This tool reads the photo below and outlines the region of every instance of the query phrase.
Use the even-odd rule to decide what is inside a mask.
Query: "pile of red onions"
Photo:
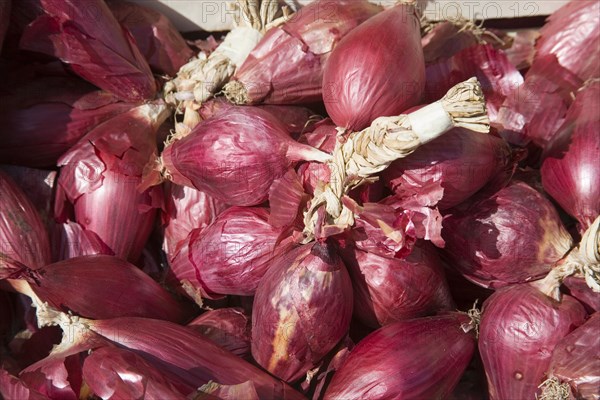
[[[0,399],[244,399],[409,399],[546,400],[599,399],[600,263],[600,30],[598,2],[572,0],[556,11],[543,25],[516,33],[461,18],[432,22],[413,0],[377,5],[365,0],[293,2],[236,0],[235,28],[223,38],[202,33],[181,34],[161,9],[120,0],[0,0],[0,269]],[[207,2],[197,9],[206,17],[218,11]]]

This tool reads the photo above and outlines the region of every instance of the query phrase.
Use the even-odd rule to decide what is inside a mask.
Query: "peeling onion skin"
[[[296,248],[275,261],[263,278],[256,292],[253,308],[252,323],[252,343],[251,348],[254,359],[269,372],[287,382],[293,382],[300,378],[310,369],[314,368],[318,363],[348,332],[352,311],[352,288],[350,278],[343,263],[329,244],[311,243]]]
[[[593,222],[600,213],[600,116],[600,81],[591,84],[580,91],[568,112],[564,123],[547,147],[541,169],[542,183],[544,188],[558,203],[564,210],[580,222],[580,232],[584,232]]]
[[[444,190],[442,198],[438,204],[439,209],[447,209],[457,205],[466,200],[485,185],[495,175],[508,166],[510,158],[510,148],[505,141],[492,135],[478,133],[462,128],[455,128],[442,136],[424,145],[405,158],[393,162],[383,173],[383,182],[401,197],[404,190],[409,191],[414,188],[423,188],[431,184],[432,180],[440,183]]]
[[[433,247],[423,244],[414,247],[409,255],[403,258],[389,258],[356,249],[352,249],[343,257],[352,278],[354,291],[354,312],[358,319],[366,325],[375,328],[401,320],[410,319],[434,314],[439,311],[450,310],[454,305],[444,275],[442,267]]]
[[[600,400],[600,358],[597,353],[600,348],[600,313],[596,312],[581,326],[563,338],[553,351],[549,375],[557,378],[562,382],[570,384],[572,391],[578,398]]]
[[[323,98],[328,113],[337,126],[353,131],[364,129],[377,117],[396,115],[419,103],[425,84],[425,66],[420,34],[420,25],[413,5],[399,4],[371,18],[344,37],[333,51],[325,66],[323,81]]]
[[[449,216],[444,220],[442,233],[446,244],[445,253],[448,257],[451,266],[455,268],[471,281],[483,287],[496,288],[515,283],[521,283],[543,277],[549,272],[553,264],[560,260],[572,246],[572,238],[564,227],[552,203],[535,190],[523,182],[515,181],[487,199],[476,200],[463,211]]]
[[[469,323],[469,318],[464,314],[453,312],[447,314],[396,322],[379,329],[362,340],[352,351],[349,356],[335,374],[324,396],[324,400],[429,399],[447,399],[467,367],[475,351],[476,343],[474,332],[464,332],[460,325]]]
[[[484,303],[479,336],[479,349],[487,376],[490,400],[521,399],[534,399],[536,394],[541,395],[538,387],[545,379],[545,375],[550,365],[552,351],[562,338],[584,322],[586,314],[583,306],[572,297],[563,295],[560,303],[528,284],[508,286],[498,290]]]

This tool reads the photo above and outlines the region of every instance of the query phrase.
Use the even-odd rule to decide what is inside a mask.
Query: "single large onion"
[[[287,132],[285,127],[270,113],[254,107],[232,107],[224,112],[196,126],[189,135],[168,145],[162,153],[161,160],[164,175],[177,184],[186,185],[205,192],[215,198],[232,205],[246,206],[257,205],[267,200],[270,187],[274,180],[284,175],[294,160],[314,160],[325,161],[330,157],[318,150],[294,141]],[[152,184],[157,182],[155,177],[147,183]]]
[[[12,180],[6,173],[0,170],[0,279],[10,275],[10,270],[20,264],[35,269],[42,267],[50,263],[51,257],[49,237],[46,228],[35,207],[25,194]]]
[[[332,51],[342,38],[357,26],[380,11],[382,8],[364,0],[343,0],[339,1],[317,0],[299,10],[294,16],[280,26],[269,30],[234,75],[234,80],[225,86],[225,93],[230,99],[239,104],[256,104],[260,102],[274,104],[288,104],[316,102],[322,100],[322,83],[324,66]]]
[[[266,272],[270,268],[271,262],[277,255],[289,249],[289,240],[284,243],[278,243],[284,231],[269,224],[269,212],[267,208],[254,207],[256,208],[234,206],[221,213],[211,225],[204,229],[193,230],[179,252],[172,260],[172,271],[178,281],[189,284],[202,295],[209,296],[227,294],[249,296],[253,295]]]
[[[257,289],[254,301],[252,319],[252,355],[257,362],[268,371],[286,381],[294,381],[300,378],[317,364],[342,338],[348,332],[352,311],[352,285],[346,268],[330,244],[310,243],[294,249],[273,262]]]
[[[556,346],[553,351],[548,376],[570,386],[571,393],[577,398],[596,400],[600,397],[600,359],[597,352],[600,347],[600,313],[596,312],[585,323],[563,338]],[[545,387],[543,392],[549,394],[552,389],[552,383]]]
[[[420,25],[413,5],[399,4],[371,18],[344,37],[333,51],[326,64],[323,79],[323,96],[328,114],[337,125],[352,131],[356,131],[366,128],[377,117],[398,115],[403,111],[418,103],[422,95],[425,82],[425,68],[423,52],[420,40]]]
[[[469,326],[469,316],[454,312],[442,315],[396,322],[381,328],[369,335],[358,344],[335,374],[324,396],[324,400],[337,400],[359,399],[363,400],[388,399],[446,399],[452,391],[470,362],[476,347],[476,342],[473,328]]]
[[[440,186],[443,190],[443,197],[436,205],[441,209],[446,209],[459,204],[468,198],[480,189],[496,174],[508,166],[510,159],[510,148],[505,141],[492,135],[473,132],[463,128],[455,128],[445,134],[422,146],[405,158],[393,162],[383,173],[383,180],[387,186],[395,192],[400,199],[409,198],[415,193],[423,197]]]
[[[349,270],[352,279],[354,291],[354,314],[366,325],[375,328],[401,320],[410,319],[434,314],[439,311],[451,309],[453,305],[448,286],[445,280],[443,269],[433,247],[422,244],[413,248],[411,253],[404,258],[388,258],[356,249],[352,249],[344,254],[344,260]]]
[[[485,301],[481,321],[479,340],[479,349],[486,372],[491,400],[518,399],[532,399],[541,393],[539,388],[550,365],[553,348],[571,331],[583,323],[586,313],[582,305],[570,296],[564,296],[558,301],[546,295],[530,284],[520,284],[499,289]]]
[[[73,204],[75,219],[85,230],[93,230],[118,256],[136,263],[150,234],[158,208],[162,205],[162,188],[155,187],[140,193],[137,188],[141,181],[144,167],[156,153],[156,132],[169,114],[166,105],[149,103],[134,108],[99,125],[59,160],[61,170],[58,181],[56,208],[56,216],[64,220],[69,217],[65,204]]]
[[[523,182],[514,181],[491,197],[475,201],[462,211],[458,211],[444,220],[442,233],[446,244],[445,252],[451,261],[451,266],[455,268],[471,281],[485,287],[495,288],[536,279],[546,275],[555,263],[565,256],[572,246],[572,238],[564,227],[552,203],[535,190]]]
[[[564,123],[558,132],[546,147],[541,171],[543,188],[559,203],[562,208],[579,221],[580,225],[580,232],[584,232],[600,213],[600,115],[598,111],[600,107],[600,82],[594,82],[581,89],[566,116]]]

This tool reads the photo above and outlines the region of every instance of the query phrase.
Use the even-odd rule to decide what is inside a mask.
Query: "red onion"
[[[511,95],[523,82],[523,78],[516,68],[512,65],[503,51],[496,49],[491,45],[476,45],[463,50],[449,58],[427,66],[424,94],[426,103],[436,100],[445,94],[447,90],[458,83],[475,75],[481,83],[486,102],[486,109],[492,126],[497,123],[499,110],[507,96]]]
[[[379,329],[368,336],[359,343],[336,373],[324,396],[324,400],[341,399],[437,399],[447,398],[454,388],[472,358],[476,345],[475,337],[469,324],[469,319],[466,315],[454,312],[443,315],[396,322]]]
[[[540,35],[539,29],[520,29],[514,33],[512,46],[504,50],[508,59],[518,70],[522,71],[528,69],[533,62],[535,51],[535,44]]]
[[[557,201],[562,208],[579,221],[579,231],[583,233],[600,213],[600,158],[600,117],[597,111],[600,107],[600,81],[588,85],[580,90],[574,102],[566,115],[564,123],[551,141],[547,145],[541,170],[543,188]]]
[[[173,299],[169,293],[136,267],[117,257],[104,255],[78,257],[52,264],[37,270],[24,269],[13,277],[12,285],[21,292],[59,309],[69,310],[78,315],[91,318],[112,318],[122,316],[139,316],[176,321],[180,321],[185,318],[185,311],[178,302]]]
[[[165,105],[146,104],[119,115],[98,126],[59,160],[59,165],[62,166],[58,182],[56,215],[65,219],[65,211],[63,207],[67,200],[74,206],[75,219],[84,229],[93,231],[113,250],[116,255],[136,263],[151,232],[157,208],[162,205],[162,191],[159,187],[150,189],[140,193],[137,188],[141,181],[143,168],[156,153],[155,135],[158,128],[168,116],[168,110]]]
[[[202,230],[212,223],[221,212],[229,206],[224,203],[211,197],[205,193],[189,187],[177,185],[168,181],[164,186],[165,194],[165,210],[162,215],[162,220],[164,227],[164,243],[163,248],[169,257],[171,258],[176,254],[183,242],[188,236],[192,230],[197,229]]]
[[[375,328],[398,321],[435,314],[440,311],[451,309],[454,305],[444,275],[443,269],[433,247],[422,244],[413,248],[410,254],[402,258],[389,258],[355,249],[344,254],[344,259],[352,279],[354,291],[354,314],[366,325]]]
[[[86,357],[83,366],[83,378],[90,391],[97,396],[104,399],[113,398],[148,399],[152,398],[159,399],[176,399],[183,400],[187,397],[180,393],[162,372],[134,352],[116,347],[107,346],[93,350],[90,355]]]
[[[168,145],[163,152],[161,158],[163,174],[175,183],[189,186],[205,192],[215,198],[232,205],[245,206],[257,205],[267,200],[269,189],[273,181],[284,174],[294,161],[303,160],[312,160],[325,161],[330,156],[315,149],[292,140],[284,127],[272,114],[254,107],[234,107],[196,126],[189,135]],[[156,183],[157,178],[151,176],[147,179],[149,184]]]
[[[117,98],[109,93],[97,90],[92,86],[75,77],[61,76],[38,77],[10,89],[0,99],[3,105],[0,111],[0,123],[3,127],[3,140],[0,146],[0,157],[4,162],[35,167],[54,167],[58,158],[68,150],[86,133],[102,122],[130,109],[133,105],[126,103],[117,103]]]
[[[139,4],[122,1],[108,1],[107,3],[112,13],[120,24],[126,28],[132,35],[138,48],[147,61],[149,65],[154,71],[174,76],[180,68],[192,57],[194,53],[169,19],[158,11],[143,6]]]
[[[484,287],[495,288],[536,279],[546,275],[555,263],[563,258],[572,245],[572,239],[564,227],[552,203],[531,187],[522,182],[514,181],[509,185],[490,197],[474,201],[462,211],[458,211],[444,220],[442,233],[446,244],[445,251],[451,261],[451,265],[473,282]]]
[[[322,83],[324,66],[332,51],[344,36],[364,21],[379,12],[381,8],[363,0],[345,0],[333,2],[328,0],[318,0],[305,6],[281,26],[270,29],[235,73],[234,80],[224,87],[226,96],[238,104],[254,104],[258,103],[283,104],[292,104],[316,102],[322,100]]]
[[[250,355],[251,326],[249,316],[245,315],[242,308],[224,308],[207,311],[186,325],[195,331],[200,333],[225,349],[240,357],[244,357]]]
[[[21,265],[36,269],[50,263],[51,256],[49,239],[46,228],[34,206],[24,193],[4,172],[0,170],[0,192],[2,196],[0,203],[0,256],[0,279],[5,278],[12,268]]]
[[[348,332],[352,311],[352,289],[349,276],[344,265],[331,246],[327,244],[311,243],[299,247],[283,255],[273,262],[257,289],[254,301],[252,319],[252,354],[257,362],[268,371],[286,381],[291,382],[300,378],[317,364],[342,338]]]
[[[596,399],[600,397],[599,389],[600,385],[600,359],[597,355],[597,351],[600,347],[600,313],[596,312],[585,323],[563,338],[553,350],[548,376],[555,379],[564,384],[568,384],[573,397],[587,399]],[[543,388],[543,394],[550,394],[553,385],[549,384]]]
[[[569,296],[563,296],[561,302],[553,299],[529,284],[520,284],[499,289],[485,301],[480,325],[479,348],[488,380],[490,399],[532,399],[541,392],[538,388],[542,382],[550,364],[552,352],[556,345],[572,330],[583,323],[586,314],[582,305]]]
[[[519,145],[524,145],[532,141],[543,148],[561,125],[568,107],[572,103],[571,93],[577,90],[586,80],[600,76],[600,66],[594,61],[600,54],[600,3],[592,1],[571,1],[553,13],[540,31],[540,37],[536,42],[536,54],[531,68],[526,75],[524,84],[519,87],[505,101],[499,115],[503,128],[502,134],[509,142]]]
[[[26,167],[7,165],[0,165],[0,169],[10,176],[14,182],[18,185],[31,201],[37,210],[42,220],[49,226],[53,226],[54,192],[55,183],[57,175],[57,171],[35,169]]]
[[[245,400],[260,400],[260,399],[255,386],[251,381],[249,381],[235,385],[223,385],[213,382],[211,382],[198,388],[198,398],[210,400],[227,399],[239,399],[243,398]]]
[[[563,283],[563,288],[565,293],[575,298],[586,307],[586,310],[590,313],[600,311],[600,296],[591,289],[587,284],[584,278],[580,277],[568,276]]]
[[[420,25],[413,5],[399,4],[375,16],[374,16],[344,37],[328,59],[323,76],[323,97],[328,114],[337,125],[352,131],[364,129],[377,117],[397,115],[419,102],[425,83],[425,73],[423,53],[420,41]]]
[[[437,206],[441,209],[446,209],[454,206],[464,201],[480,189],[494,176],[509,165],[511,151],[506,142],[492,135],[473,132],[463,128],[455,128],[440,137],[422,146],[405,158],[395,161],[383,172],[382,177],[385,184],[394,191],[399,199],[407,199],[417,194],[429,199],[428,204],[420,205]],[[440,186],[443,194],[439,202],[431,201]]]
[[[52,248],[52,260],[56,262],[80,256],[101,254],[108,255],[114,255],[114,252],[99,238],[97,234],[89,230],[85,230],[78,224],[74,222],[68,222],[61,224],[56,224],[51,236]]]
[[[92,335],[96,333],[104,339],[134,352],[155,367],[160,369],[165,376],[179,388],[187,387],[190,392],[210,381],[218,382],[225,385],[234,385],[250,381],[252,382],[260,398],[283,398],[291,400],[302,399],[303,397],[285,384],[247,362],[223,349],[201,335],[191,331],[187,328],[166,321],[142,318],[118,318],[106,320],[87,320],[71,321],[63,315],[57,315],[50,310],[41,318],[43,323],[60,323],[64,332],[73,332],[77,335]]]
[[[47,397],[33,389],[16,377],[11,375],[4,369],[0,368],[0,394],[3,398],[11,400],[14,399],[43,400],[47,400]]]
[[[120,26],[108,7],[102,0],[90,0],[84,8],[72,0],[39,0],[45,15],[37,17],[24,31],[20,44],[22,49],[38,52],[59,58],[65,63],[70,65],[73,71],[88,81],[126,101],[140,101],[154,98],[157,88],[149,66],[138,49],[131,34]]]
[[[262,278],[270,267],[272,259],[289,248],[289,245],[278,243],[284,233],[282,229],[275,228],[268,223],[269,211],[264,208],[236,207],[223,211],[212,224],[202,230],[193,230],[179,252],[171,262],[172,271],[178,281],[191,284],[194,288],[210,298],[214,295],[225,294],[249,296],[253,295]]]

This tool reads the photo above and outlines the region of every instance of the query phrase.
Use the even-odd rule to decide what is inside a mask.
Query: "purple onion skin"
[[[404,258],[389,258],[351,248],[350,254],[345,253],[343,257],[352,278],[354,293],[354,314],[367,326],[375,328],[401,320],[410,319],[434,314],[439,311],[448,310],[454,306],[444,275],[443,269],[433,247],[424,245],[414,247],[411,253]]]
[[[139,4],[122,1],[108,1],[107,3],[111,11],[120,24],[126,28],[132,35],[138,48],[148,62],[151,69],[159,73],[175,76],[178,71],[194,54],[193,50],[188,46],[185,40],[166,16],[155,10],[143,6]]]
[[[438,204],[439,209],[446,209],[457,205],[467,199],[480,189],[495,175],[508,165],[510,158],[510,148],[505,141],[492,135],[480,134],[461,128],[455,128],[438,138],[426,144],[407,157],[392,163],[383,173],[383,182],[397,194],[401,197],[404,192],[431,185],[431,181],[439,181],[444,190],[442,198]]]
[[[600,347],[600,313],[596,312],[585,323],[563,338],[554,349],[548,375],[558,378],[562,382],[569,383],[577,398],[590,399],[598,399],[600,395],[600,359],[597,354]]]
[[[360,25],[343,38],[331,54],[325,66],[323,77],[323,97],[328,114],[338,126],[354,131],[364,129],[377,117],[397,115],[418,103],[422,95],[425,83],[425,66],[423,52],[420,40],[420,25],[413,5],[399,4],[394,7],[380,13]]]
[[[350,278],[343,263],[329,244],[313,243],[298,247],[273,262],[257,289],[254,301],[252,319],[252,355],[261,366],[274,375],[288,382],[296,381],[317,364],[343,337],[348,331],[352,313],[352,288]]]
[[[0,145],[0,159],[7,163],[33,167],[55,167],[58,159],[82,138],[87,133],[101,123],[132,108],[133,104],[119,102],[117,97],[107,92],[101,91],[79,78],[70,76],[39,76],[15,87],[11,87],[0,99],[3,105],[0,109],[0,123],[3,127],[3,139]]]
[[[275,228],[268,223],[269,209],[257,207],[240,207],[234,206],[221,213],[212,224],[202,231],[195,230],[190,234],[188,242],[183,245],[186,249],[179,252],[172,262],[173,273],[180,281],[191,278],[190,282],[199,289],[207,293],[249,296],[253,295],[275,256],[289,248],[284,244],[278,245],[278,240],[282,233],[281,229]]]
[[[242,357],[250,356],[251,325],[249,316],[245,315],[242,308],[222,308],[208,311],[191,321],[187,326],[203,335],[222,347],[236,355]]]
[[[496,288],[515,283],[520,283],[540,278],[549,272],[553,264],[562,258],[571,247],[572,239],[564,227],[552,203],[531,187],[522,182],[515,181],[489,198],[474,202],[463,211],[450,216],[444,220],[442,234],[446,243],[445,252],[449,260],[449,264],[471,281],[483,287]]]
[[[549,193],[567,213],[576,218],[580,224],[580,231],[584,232],[593,222],[600,213],[600,150],[600,117],[598,113],[600,106],[600,83],[592,83],[580,91],[568,112],[564,123],[545,150],[544,160],[541,169],[542,181],[545,191]]]
[[[584,322],[586,313],[582,305],[570,296],[564,295],[560,303],[528,284],[508,286],[498,290],[484,303],[479,336],[479,349],[486,373],[491,400],[518,399],[531,399],[540,394],[538,387],[542,382],[550,364],[552,352],[556,345],[569,333]]]
[[[447,314],[396,322],[385,326],[370,334],[358,344],[335,374],[324,396],[324,400],[338,400],[413,399],[447,399],[469,364],[477,345],[473,331],[465,333],[461,326],[469,323],[469,318],[464,314],[453,312]]]
[[[222,211],[229,207],[227,204],[213,198],[205,193],[189,187],[177,185],[168,181],[164,186],[165,194],[165,209],[162,215],[162,221],[164,225],[164,243],[163,247],[169,258],[173,258],[183,242],[194,229],[203,229],[210,225]]]
[[[283,175],[291,164],[286,155],[289,148],[297,144],[290,137],[285,128],[272,114],[254,107],[232,107],[224,112],[196,126],[190,134],[166,147],[162,154],[163,163],[175,183],[192,187],[205,192],[209,195],[228,204],[242,206],[258,205],[267,200],[271,183]]]
[[[565,293],[575,298],[584,305],[584,306],[589,313],[600,311],[600,296],[596,293],[588,286],[583,277],[570,276],[564,280],[562,288]]]
[[[32,269],[36,269],[42,267],[50,262],[51,256],[49,237],[45,226],[36,208],[26,195],[6,173],[0,170],[0,191],[1,195],[0,204],[0,279],[3,274],[2,270],[6,263],[19,262]]]
[[[103,0],[88,0],[86,7],[81,7],[78,2],[71,0],[39,0],[44,13],[27,26],[20,41],[20,48],[56,57],[70,66],[75,73],[102,89],[114,94],[122,100],[136,102],[153,99],[156,94],[157,88],[151,70],[136,45],[135,40],[117,21]]]
[[[119,348],[106,346],[93,350],[89,356],[85,358],[82,371],[84,380],[92,393],[102,398],[124,398],[137,399],[146,398],[182,400],[186,398],[169,380],[163,373],[134,352]]]

